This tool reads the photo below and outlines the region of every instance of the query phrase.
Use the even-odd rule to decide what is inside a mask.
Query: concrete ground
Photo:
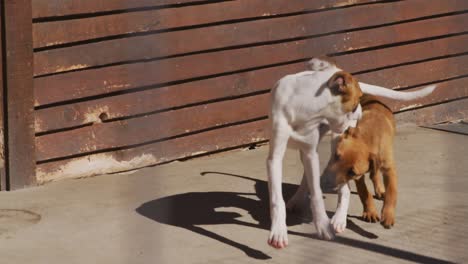
[[[268,147],[263,146],[253,150],[236,151],[144,169],[130,174],[108,175],[85,179],[62,181],[24,190],[0,194],[0,263],[239,263],[422,263],[468,263],[468,136],[433,130],[407,126],[400,128],[395,144],[397,167],[399,174],[399,192],[395,228],[387,230],[377,224],[363,222],[359,217],[362,209],[357,195],[353,193],[348,218],[348,229],[333,242],[320,241],[314,237],[315,229],[304,216],[288,215],[290,247],[282,250],[271,249],[266,243],[269,223],[265,159]],[[296,153],[289,151],[285,163],[285,193],[290,196],[303,173]],[[328,138],[320,146],[322,168],[328,159],[329,149]],[[333,214],[336,204],[336,194],[326,194],[325,199],[328,211]]]

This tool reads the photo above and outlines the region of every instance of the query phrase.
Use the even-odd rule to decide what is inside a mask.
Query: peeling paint
[[[345,1],[339,2],[333,5],[333,7],[340,7],[344,6],[351,5],[359,3],[359,0],[349,0]]]
[[[60,67],[56,68],[56,70],[54,71],[58,72],[69,71],[79,69],[85,68],[90,66],[86,64],[75,64],[77,65],[73,65],[65,67]]]
[[[400,108],[399,111],[402,111],[418,107],[423,106],[423,104],[418,103],[420,104],[415,104],[409,105],[405,107]]]
[[[115,89],[118,88],[116,89],[121,88],[127,88],[132,86],[129,84],[114,84],[112,85],[108,85],[107,88]]]
[[[84,119],[83,123],[85,124],[90,123],[102,123],[101,117],[100,117],[104,112],[108,118],[109,116],[109,107],[107,106],[101,106],[103,107],[95,108],[94,109],[92,108],[88,109],[84,115]]]
[[[2,169],[5,167],[5,163],[4,146],[4,138],[3,129],[0,128],[0,169]]]
[[[40,184],[61,179],[77,178],[81,178],[104,174],[114,173],[123,171],[147,166],[155,164],[158,160],[151,154],[143,154],[126,161],[118,161],[110,154],[99,154],[97,155],[89,156],[73,160],[53,171],[43,171],[39,166],[36,174],[37,182]]]
[[[49,42],[45,43],[44,47],[45,46],[46,47],[58,45],[63,44],[65,43],[62,41],[56,41],[54,42]]]
[[[206,151],[197,151],[199,152],[194,152],[189,155],[188,156],[188,157],[200,155],[205,154],[208,152]]]
[[[251,138],[251,142],[254,143],[255,143],[266,140],[268,138],[262,138],[264,137],[260,138],[255,137],[257,138]]]
[[[43,120],[36,118],[35,119],[34,127],[35,131],[43,131]]]

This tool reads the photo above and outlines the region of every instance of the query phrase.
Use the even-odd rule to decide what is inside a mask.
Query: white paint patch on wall
[[[399,111],[402,111],[418,107],[422,106],[424,105],[419,103],[417,104],[413,104],[400,108]]]
[[[4,148],[5,150],[4,141],[4,137],[3,130],[4,129],[0,128],[0,169],[3,170],[5,166],[5,161]]]
[[[97,155],[89,156],[73,160],[53,171],[43,171],[39,168],[37,169],[36,176],[38,184],[40,184],[61,179],[74,178],[80,178],[93,176],[97,175],[113,173],[152,165],[157,163],[157,159],[151,154],[143,154],[126,161],[125,160],[121,161],[116,160],[111,154],[98,154]]]
[[[75,64],[77,65],[73,65],[64,67],[58,67],[54,70],[57,72],[69,71],[79,69],[85,68],[90,66],[86,64]]]

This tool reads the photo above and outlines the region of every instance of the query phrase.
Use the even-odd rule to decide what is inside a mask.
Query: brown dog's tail
[[[363,93],[382,97],[391,99],[404,101],[408,101],[424,97],[432,93],[436,87],[436,85],[430,85],[416,91],[408,92],[396,91],[382,87],[368,84],[359,82],[359,85]]]

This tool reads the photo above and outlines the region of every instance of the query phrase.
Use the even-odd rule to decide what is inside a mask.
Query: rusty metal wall
[[[269,90],[278,79],[287,74],[303,70],[308,59],[317,55],[331,55],[341,67],[353,73],[362,81],[400,90],[410,90],[436,82],[440,87],[431,97],[408,103],[389,102],[399,121],[408,121],[420,124],[437,123],[467,117],[468,89],[466,85],[468,40],[466,32],[468,1],[462,0],[355,1],[329,0],[308,1],[304,0],[162,1],[139,0],[135,1],[49,1],[33,0],[34,87],[37,172],[38,183],[60,178],[80,177],[126,170],[266,141],[268,137],[266,129]]]

